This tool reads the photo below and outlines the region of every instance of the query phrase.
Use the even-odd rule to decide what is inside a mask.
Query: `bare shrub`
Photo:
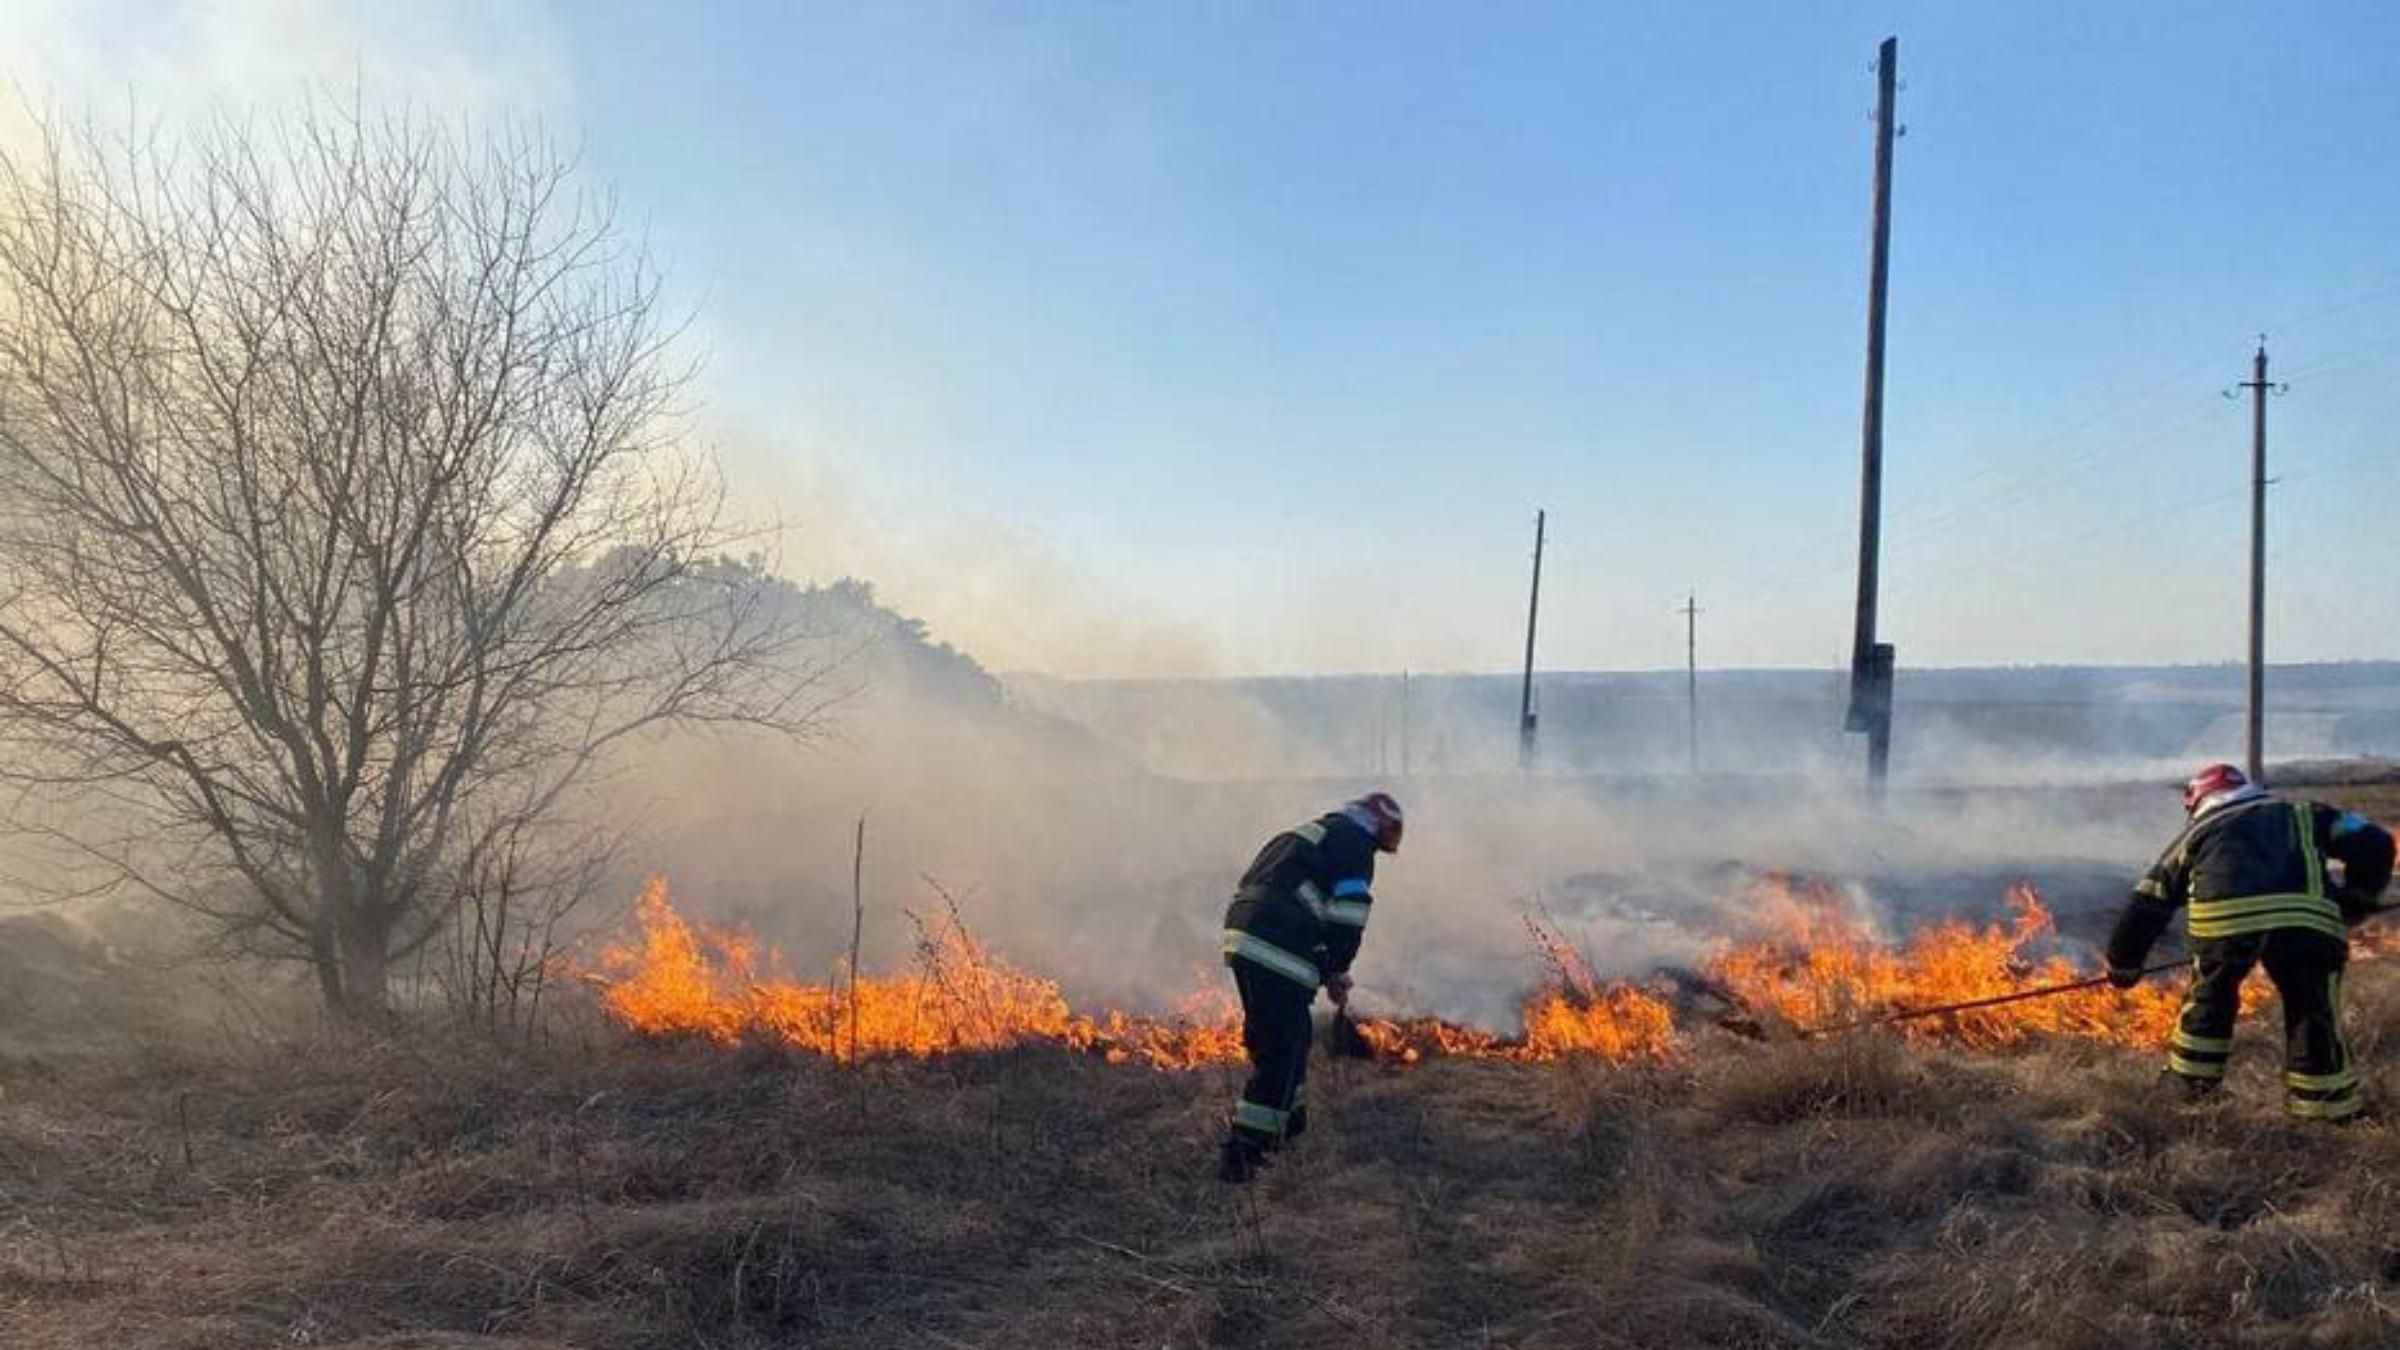
[[[575,912],[601,887],[614,854],[606,840],[589,833],[567,834],[563,843],[542,847],[523,825],[481,842],[457,868],[455,893],[444,902],[449,918],[434,940],[419,950],[417,985],[439,1013],[455,1023],[490,1036],[528,1036],[546,1029],[544,1015],[554,982],[562,977]]]

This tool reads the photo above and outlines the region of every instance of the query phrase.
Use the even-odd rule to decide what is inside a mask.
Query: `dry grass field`
[[[1405,1068],[1332,1061],[1320,1076],[1313,1132],[1253,1190],[1227,1189],[1209,1174],[1230,1075],[1158,1072],[1043,1048],[847,1070],[783,1053],[613,1042],[508,1053],[420,1041],[284,1046],[155,1064],[12,1072],[0,1118],[0,1340],[11,1346],[1333,1346],[2367,1346],[2400,1342],[2400,1132],[2383,1120],[2341,1129],[2286,1124],[2277,1111],[2270,1034],[2250,1028],[2228,1101],[2189,1108],[2154,1091],[2148,1055],[2080,1045],[1989,1055],[1915,1048],[1879,1034],[1780,1046],[1705,1036],[1671,1066],[1435,1061]],[[2400,971],[2370,968],[2356,981],[2355,1032],[2380,1100],[2400,1088]]]
[[[2350,982],[2352,1038],[2384,1116],[2343,1128],[2288,1123],[2279,1112],[2273,1007],[2247,1021],[2224,1099],[2189,1106],[2156,1089],[2154,1053],[2075,1041],[1980,1053],[1867,1032],[1819,1042],[1762,1043],[1700,1028],[1669,1063],[1323,1060],[1312,1086],[1313,1130],[1252,1189],[1225,1188],[1211,1174],[1233,1070],[1164,1072],[1047,1046],[843,1067],[783,1049],[643,1042],[600,1024],[571,1022],[531,1049],[419,1033],[383,1039],[216,1036],[204,1046],[0,1056],[0,1344],[12,1347],[593,1347],[1316,1347],[2323,1347],[2400,1345],[2400,960],[2366,962]]]

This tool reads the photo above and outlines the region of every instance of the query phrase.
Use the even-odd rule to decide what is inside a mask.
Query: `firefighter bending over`
[[[1397,851],[1403,828],[1401,809],[1393,797],[1377,791],[1267,841],[1242,878],[1225,918],[1223,953],[1234,977],[1243,1010],[1243,1041],[1252,1068],[1222,1150],[1221,1175],[1229,1182],[1247,1182],[1267,1153],[1307,1128],[1303,1093],[1312,1029],[1311,1009],[1320,984],[1337,1007],[1347,1005],[1350,972],[1370,912],[1375,853]]]
[[[2340,983],[2348,955],[2347,928],[2376,913],[2393,869],[2394,841],[2389,833],[2357,814],[2314,802],[2281,800],[2249,781],[2234,765],[2215,764],[2201,770],[2183,790],[2188,824],[2136,886],[2111,935],[2107,949],[2108,978],[2120,988],[2137,983],[2149,949],[2179,907],[2184,907],[2195,970],[2172,1038],[2168,1076],[2194,1098],[2212,1092],[2223,1078],[2232,1049],[2240,986],[2252,969],[2263,964],[2284,1005],[2286,1109],[2297,1118],[2343,1121],[2363,1110],[2358,1074],[2340,1030]]]

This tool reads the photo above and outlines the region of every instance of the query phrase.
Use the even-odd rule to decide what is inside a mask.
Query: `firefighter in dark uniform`
[[[2347,928],[2377,913],[2393,869],[2394,841],[2389,833],[2359,815],[2315,802],[2283,800],[2269,794],[2229,764],[2204,768],[2184,789],[2188,824],[2141,880],[2115,925],[2107,949],[2108,977],[2121,988],[2137,982],[2147,953],[2178,908],[2184,908],[2195,970],[2172,1039],[2166,1072],[2189,1096],[2205,1096],[2221,1083],[2231,1052],[2241,984],[2254,967],[2263,965],[2284,1006],[2287,1109],[2296,1118],[2343,1121],[2363,1110],[2358,1075],[2340,1028],[2340,984],[2348,955]]]
[[[1376,852],[1396,852],[1402,836],[1402,810],[1391,796],[1377,791],[1268,840],[1243,876],[1226,914],[1222,951],[1236,983],[1244,1014],[1243,1037],[1251,1068],[1222,1152],[1221,1173],[1228,1182],[1248,1181],[1267,1153],[1307,1128],[1302,1094],[1313,1027],[1311,1009],[1320,986],[1336,1006],[1347,1005],[1350,975],[1372,904],[1371,888]]]

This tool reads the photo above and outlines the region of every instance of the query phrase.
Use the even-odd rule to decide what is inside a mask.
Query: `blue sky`
[[[996,665],[1094,674],[1506,668],[1516,657],[1532,511],[1552,513],[1545,664],[1642,668],[1680,661],[1682,595],[1697,590],[1708,664],[1826,666],[1848,650],[1874,43],[1897,33],[1904,81],[1894,249],[1885,624],[1905,664],[2231,659],[2241,647],[2248,412],[2222,399],[2261,329],[2294,390],[2275,405],[2271,641],[2283,659],[2400,656],[2391,476],[2400,452],[2400,16],[2380,6],[2122,5],[430,5],[405,26],[370,9],[286,2],[236,14],[201,4],[44,5],[12,35],[51,55],[15,78],[60,97],[271,100],[288,83],[356,78],[443,110],[538,118],[579,141],[695,312],[702,434],[721,449],[748,506],[778,516],[793,571],[856,571]]]

